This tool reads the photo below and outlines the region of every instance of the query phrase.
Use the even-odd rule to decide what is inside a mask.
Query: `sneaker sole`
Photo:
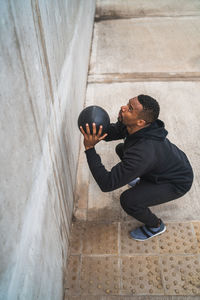
[[[150,239],[165,232],[166,230],[166,225],[163,230],[159,232],[148,238],[144,239],[137,239],[132,237],[130,233],[130,236],[131,238],[137,241],[145,241]]]

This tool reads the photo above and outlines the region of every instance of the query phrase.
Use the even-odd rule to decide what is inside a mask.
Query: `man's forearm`
[[[110,178],[110,172],[107,171],[104,166],[101,162],[101,158],[100,157],[96,152],[95,148],[91,148],[85,151],[87,159],[88,165],[93,176],[100,188],[103,192],[107,192],[113,190],[111,186],[109,180],[110,182],[109,176]]]

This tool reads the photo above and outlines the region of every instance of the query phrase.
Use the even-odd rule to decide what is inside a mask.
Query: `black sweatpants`
[[[120,201],[121,205],[125,212],[146,225],[152,227],[157,227],[159,222],[159,218],[154,214],[150,211],[149,207],[164,203],[169,201],[174,200],[184,195],[187,192],[182,192],[176,188],[176,186],[170,183],[156,184],[146,180],[141,179],[140,182],[133,187],[129,189],[122,193],[120,197]],[[125,144],[121,143],[116,146],[116,152],[122,161],[124,150],[124,145]]]

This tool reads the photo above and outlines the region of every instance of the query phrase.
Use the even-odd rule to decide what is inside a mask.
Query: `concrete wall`
[[[77,128],[77,117],[83,106],[84,101],[95,4],[95,0],[49,0],[2,0],[0,6],[0,68],[1,96],[0,125],[0,234],[0,299],[62,299],[63,291],[63,272],[68,252],[69,232],[73,207],[73,200],[75,187],[80,134]]]

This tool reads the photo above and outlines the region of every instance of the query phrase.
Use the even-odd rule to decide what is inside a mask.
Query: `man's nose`
[[[125,105],[126,106],[121,106],[121,110],[122,112],[126,111],[127,106]]]

